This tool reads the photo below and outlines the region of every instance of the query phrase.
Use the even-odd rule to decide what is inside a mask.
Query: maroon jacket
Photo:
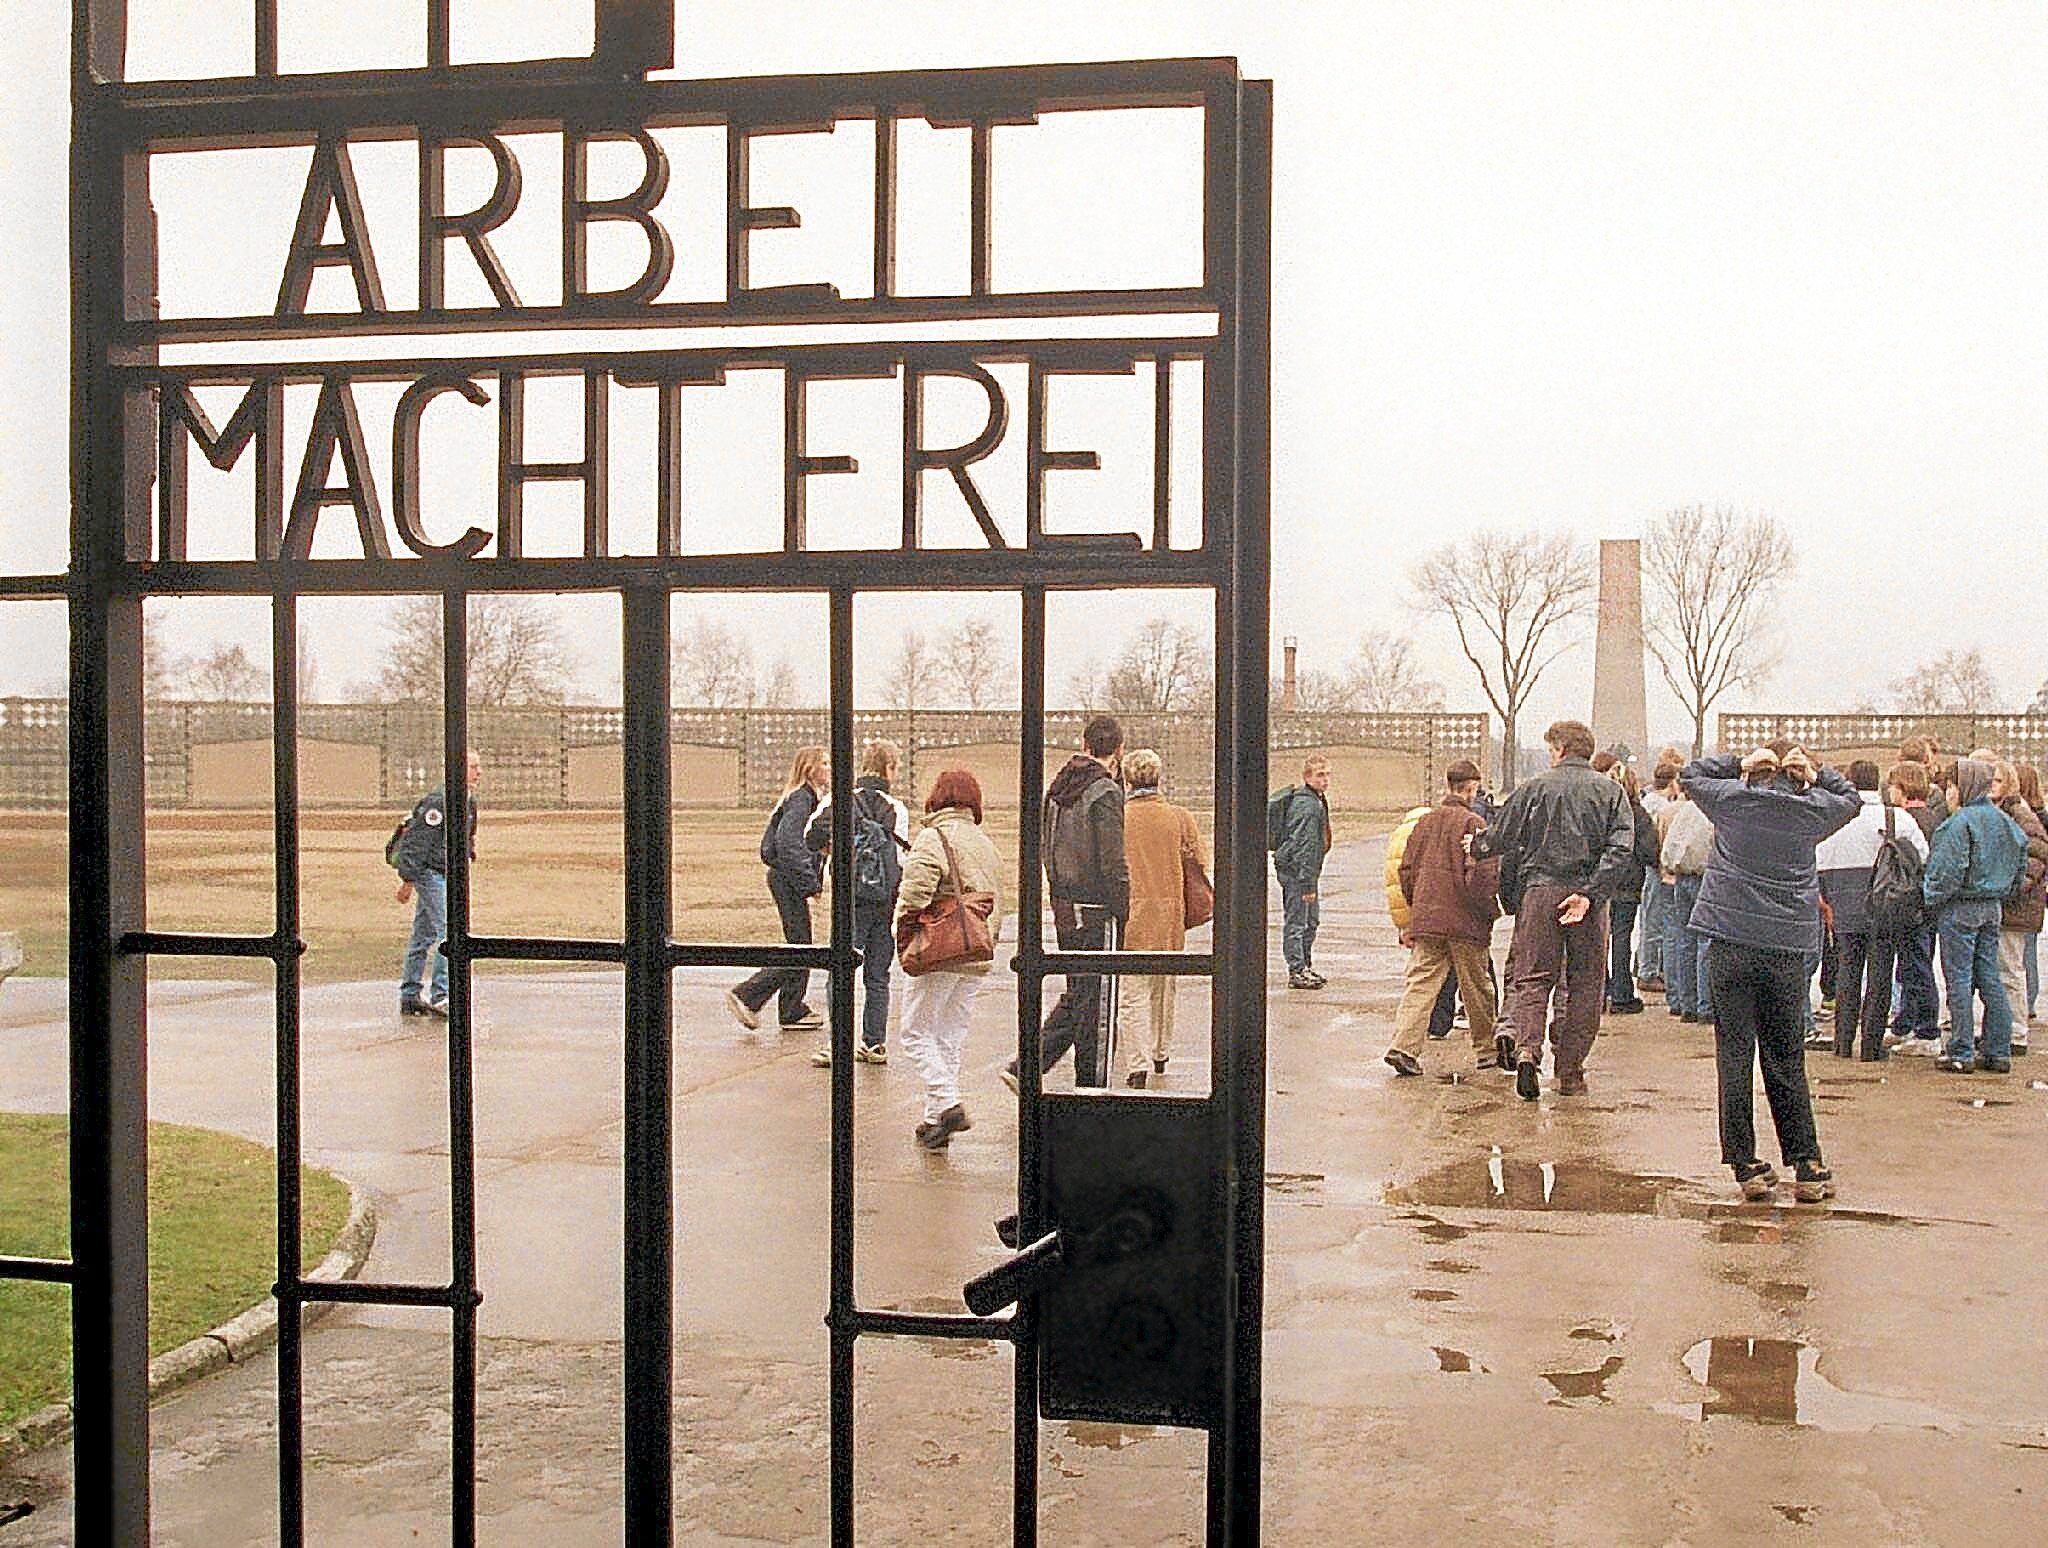
[[[1400,883],[1412,909],[1408,934],[1418,938],[1467,940],[1483,944],[1490,943],[1494,921],[1498,918],[1499,857],[1475,861],[1464,851],[1463,836],[1484,830],[1487,825],[1459,796],[1451,795],[1420,819],[1408,840],[1400,868]]]

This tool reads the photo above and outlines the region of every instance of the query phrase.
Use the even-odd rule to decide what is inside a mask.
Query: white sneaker
[[[1469,1015],[1461,1009],[1454,1016],[1452,1025],[1454,1029],[1469,1030],[1470,1022]]]
[[[1896,1054],[1904,1056],[1936,1058],[1941,1055],[1943,1044],[1941,1038],[1926,1038],[1910,1037],[1902,1040],[1893,1047],[1892,1051]]]
[[[730,1013],[741,1028],[751,1031],[759,1028],[759,1014],[748,1007],[740,999],[736,992],[729,990],[726,996],[726,1003]]]

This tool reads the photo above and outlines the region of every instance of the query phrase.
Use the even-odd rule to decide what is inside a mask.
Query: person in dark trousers
[[[1130,883],[1124,840],[1124,793],[1119,774],[1124,732],[1114,716],[1095,715],[1082,732],[1085,752],[1072,758],[1053,780],[1041,810],[1041,855],[1054,914],[1058,946],[1061,951],[1100,951],[1107,947],[1112,923],[1120,932],[1129,915]],[[1100,974],[1067,974],[1063,992],[1043,1024],[1041,1069],[1048,1071],[1071,1049],[1075,1052],[1075,1085],[1096,1088],[1107,1084],[1100,1038],[1103,980]],[[1005,1083],[1016,1089],[1016,1065],[1013,1059],[1002,1074]]]
[[[1283,914],[1282,945],[1291,989],[1320,990],[1328,980],[1313,968],[1313,951],[1320,919],[1319,898],[1320,874],[1333,840],[1327,794],[1331,776],[1330,762],[1317,754],[1304,761],[1302,783],[1277,793],[1268,804],[1268,829],[1275,873],[1281,890]]]
[[[903,858],[912,844],[908,809],[890,791],[901,770],[902,752],[894,742],[876,739],[863,748],[853,799],[854,947],[860,953],[864,994],[860,1037],[853,1054],[858,1063],[883,1064],[888,1062],[887,1030],[891,998],[891,974],[894,957],[893,921],[902,878]],[[815,853],[830,856],[832,798],[828,795],[811,817],[805,829],[806,846]],[[829,1068],[833,1058],[829,1042],[811,1056],[814,1067]]]
[[[1607,977],[1606,904],[1637,864],[1634,816],[1621,785],[1590,768],[1594,735],[1581,721],[1559,721],[1545,732],[1553,767],[1515,789],[1492,826],[1469,839],[1468,852],[1476,859],[1503,857],[1502,897],[1515,899],[1517,911],[1507,976],[1517,1048],[1516,1091],[1527,1102],[1540,1096],[1538,1074],[1553,994],[1562,994],[1561,1012],[1552,1033],[1558,1095],[1585,1094],[1584,1065],[1597,1035]]]
[[[1690,920],[1693,930],[1709,940],[1709,997],[1715,1019],[1721,1153],[1747,1200],[1769,1199],[1779,1181],[1773,1167],[1757,1158],[1753,1100],[1754,1071],[1759,1063],[1784,1163],[1794,1169],[1795,1197],[1815,1203],[1834,1193],[1833,1178],[1822,1158],[1805,1071],[1801,1008],[1807,997],[1807,963],[1820,946],[1819,881],[1815,858],[1820,843],[1855,819],[1863,801],[1839,772],[1816,767],[1802,749],[1779,742],[1742,758],[1717,756],[1693,760],[1680,775],[1688,795],[1714,823],[1714,846]]]
[[[1644,805],[1637,773],[1612,753],[1604,752],[1592,759],[1592,767],[1620,784],[1630,806],[1634,828],[1634,849],[1637,865],[1623,879],[1609,905],[1609,971],[1604,1005],[1611,1014],[1641,1014],[1646,1007],[1637,992],[1634,960],[1635,926],[1642,903],[1646,877],[1653,874],[1658,861],[1660,842],[1651,813]]]
[[[2027,847],[2024,831],[1994,803],[1997,796],[1995,769],[1980,760],[1965,758],[1956,763],[1947,796],[1952,811],[1935,832],[1923,885],[1926,904],[1937,913],[1937,931],[1951,1023],[1950,1040],[1937,1068],[1954,1073],[2010,1073],[2012,1012],[1998,958],[2004,901],[2026,877]],[[1984,998],[1982,1052],[1976,1049],[1973,994]]]
[[[447,860],[445,791],[439,786],[416,802],[403,827],[392,859],[401,879],[395,895],[398,902],[414,904],[413,926],[404,959],[399,992],[399,1015],[448,1018],[448,963],[440,948],[447,936]],[[477,808],[473,795],[481,780],[483,764],[473,748],[467,756],[467,784],[472,799],[466,800],[469,857],[474,861]]]
[[[824,748],[806,746],[795,753],[788,785],[769,818],[758,850],[787,943],[810,944],[813,938],[809,901],[821,892],[821,861],[804,840],[809,823],[830,788],[830,767]],[[753,1030],[759,1027],[760,1012],[771,998],[778,998],[778,1020],[782,1031],[815,1030],[823,1025],[823,1017],[806,1003],[809,969],[763,969],[728,991],[727,1007],[742,1029]]]
[[[1888,1052],[1917,1057],[1940,1057],[1939,1002],[1934,972],[1935,928],[1933,911],[1927,910],[1898,943],[1896,965],[1897,1005],[1885,1043]],[[1941,819],[1933,805],[1930,771],[1926,763],[1903,756],[1886,777],[1893,805],[1916,825],[1929,846]],[[1905,744],[1910,748],[1920,743],[1916,739]]]
[[[1863,802],[1853,821],[1826,839],[1815,852],[1822,899],[1831,914],[1836,951],[1836,968],[1833,983],[1836,1006],[1832,1047],[1838,1058],[1858,1057],[1859,1028],[1862,1060],[1874,1063],[1887,1057],[1882,1037],[1889,1010],[1888,996],[1898,939],[1893,935],[1878,945],[1878,928],[1871,913],[1872,870],[1889,835],[1926,861],[1927,843],[1911,817],[1880,801],[1878,766],[1866,759],[1850,763],[1847,777]]]

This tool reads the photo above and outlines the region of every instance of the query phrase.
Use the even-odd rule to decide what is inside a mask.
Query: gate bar
[[[853,632],[854,592],[836,588],[829,597],[830,762],[833,791],[830,826],[829,1022],[831,1047],[830,1294],[828,1318],[830,1353],[830,1517],[834,1548],[854,1548],[855,1347],[859,1329],[855,1321],[854,1066],[855,959],[853,949]]]
[[[304,1539],[302,1307],[280,1291],[302,1281],[301,1234],[301,939],[298,748],[297,598],[282,594],[272,601],[273,755],[275,1022],[276,1257],[279,1343],[277,1377],[280,1536],[285,1548],[296,1548]]]
[[[455,1548],[473,1548],[476,1537],[476,1315],[477,1309],[476,1258],[472,971],[467,939],[470,919],[467,663],[468,596],[459,590],[443,596],[444,681],[444,825],[446,832],[447,929],[445,951],[449,965],[448,1080],[451,1213],[452,1360],[451,1421],[451,1541]]]
[[[58,1284],[72,1284],[76,1278],[76,1265],[70,1260],[9,1256],[0,1256],[0,1279],[11,1279]]]
[[[1043,1232],[1042,1024],[1044,990],[1040,811],[1043,803],[1046,630],[1046,588],[1040,583],[1021,588],[1018,926],[1013,965],[1018,974],[1018,1122],[1017,1203],[1019,1243],[1034,1241]],[[1013,1318],[1013,1541],[1016,1548],[1036,1548],[1038,1537],[1039,1451],[1039,1396],[1038,1297],[1035,1289],[1020,1297]]]
[[[627,1542],[657,1548],[673,1541],[674,1231],[672,1067],[673,985],[669,939],[672,917],[671,757],[669,736],[671,603],[658,585],[626,586],[622,600],[623,768],[625,901],[623,1222],[624,1458],[623,1507]]]

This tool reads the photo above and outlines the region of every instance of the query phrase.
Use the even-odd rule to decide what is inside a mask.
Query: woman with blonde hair
[[[1157,952],[1184,950],[1186,933],[1184,867],[1190,858],[1207,873],[1199,831],[1191,814],[1161,796],[1162,758],[1150,748],[1125,753],[1121,768],[1128,787],[1124,817],[1125,849],[1130,878],[1130,912],[1122,946],[1127,950]],[[1171,1056],[1177,983],[1175,975],[1122,975],[1118,980],[1118,1007],[1127,1044],[1126,1085],[1143,1090],[1151,1076],[1164,1074]]]
[[[811,746],[796,751],[785,792],[771,813],[760,841],[759,856],[767,871],[767,883],[787,943],[809,945],[813,940],[809,901],[821,891],[821,859],[805,842],[806,827],[830,788],[830,766],[824,748]],[[778,998],[778,1023],[783,1031],[813,1030],[823,1025],[823,1017],[806,1003],[809,969],[762,969],[728,992],[727,1007],[742,1029],[757,1029],[761,1012],[770,998]]]
[[[972,772],[954,768],[938,775],[924,804],[925,821],[905,858],[895,917],[899,941],[907,923],[939,899],[980,893],[989,895],[991,931],[1001,918],[1001,856],[982,828],[982,791]],[[923,1117],[913,1136],[925,1150],[947,1149],[953,1135],[973,1127],[959,1092],[960,1069],[973,1006],[992,964],[964,960],[956,965],[937,967],[908,979],[900,1031],[903,1052],[925,1083]]]
[[[2026,970],[2028,951],[2042,929],[2048,910],[2048,831],[2033,807],[2040,793],[2036,775],[2034,800],[2028,798],[2024,774],[2013,762],[2001,758],[1994,761],[1993,803],[2019,827],[2027,842],[2022,888],[2002,902],[2000,940],[2000,974],[2010,1003],[2012,1024],[2011,1053],[2017,1057],[2029,1052],[2029,1001]]]

